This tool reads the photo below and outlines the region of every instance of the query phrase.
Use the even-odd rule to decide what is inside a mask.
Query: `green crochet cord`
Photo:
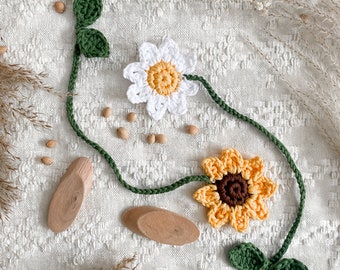
[[[209,84],[203,77],[195,75],[184,75],[186,79],[194,81],[199,81],[204,87],[215,102],[226,112],[250,124],[255,127],[270,139],[278,148],[286,158],[296,177],[300,190],[300,205],[298,210],[296,219],[287,236],[279,252],[269,260],[274,263],[280,260],[287,250],[294,236],[301,219],[305,201],[305,189],[301,174],[293,160],[289,152],[283,144],[272,134],[264,127],[250,118],[238,112],[229,106],[220,98]],[[83,132],[75,121],[73,106],[73,95],[67,96],[66,106],[67,116],[71,126],[78,136],[100,153],[110,166],[118,180],[125,188],[135,193],[142,194],[158,194],[172,191],[188,183],[196,181],[206,182],[210,182],[209,178],[205,175],[189,176],[181,179],[170,185],[159,188],[148,188],[142,189],[129,185],[123,178],[116,164],[110,155],[98,144],[89,139]],[[79,67],[80,55],[80,50],[78,45],[76,45],[74,51],[73,63],[68,88],[68,93],[73,94],[77,77]]]
[[[295,234],[301,219],[305,203],[305,198],[306,194],[304,185],[301,173],[297,167],[289,152],[282,142],[264,127],[260,124],[252,119],[240,113],[226,104],[222,98],[220,98],[209,84],[203,77],[195,75],[184,75],[186,79],[194,81],[199,81],[205,88],[209,94],[216,104],[220,106],[223,110],[239,119],[244,121],[250,124],[256,128],[261,132],[274,143],[285,157],[287,161],[294,173],[300,190],[300,205],[297,214],[296,218],[280,250],[269,260],[273,263],[279,261],[287,250]]]
[[[150,189],[148,188],[143,189],[132,186],[127,183],[123,178],[115,162],[109,154],[98,144],[89,139],[83,132],[78,125],[75,120],[73,111],[73,96],[71,95],[67,97],[66,106],[66,110],[68,119],[71,126],[78,136],[82,139],[88,144],[100,153],[107,162],[112,169],[119,182],[127,189],[135,193],[140,194],[148,194],[146,195],[165,193],[176,189],[185,184],[198,181],[205,182],[210,182],[209,177],[205,175],[189,176],[181,179],[172,184],[163,187]],[[72,94],[74,92],[75,82],[76,82],[79,65],[80,55],[80,50],[78,45],[75,45],[72,69],[68,87],[68,92]]]
[[[79,137],[96,150],[108,163],[121,185],[134,193],[147,195],[164,193],[172,191],[186,184],[196,181],[210,183],[209,176],[203,175],[187,176],[169,185],[158,188],[137,188],[127,183],[123,178],[115,162],[109,154],[98,144],[89,139],[80,128],[75,120],[74,115],[73,96],[78,73],[81,53],[86,57],[108,57],[109,53],[109,46],[105,37],[100,31],[87,27],[100,17],[102,9],[102,5],[101,0],[75,0],[73,7],[73,11],[77,19],[76,28],[76,44],[74,50],[73,63],[68,88],[69,95],[66,101],[66,109],[67,117],[72,128]],[[264,127],[252,119],[240,113],[226,104],[224,100],[220,98],[207,81],[201,76],[184,74],[183,76],[188,80],[200,82],[213,100],[221,109],[233,116],[252,125],[261,132],[274,143],[284,156],[295,175],[300,191],[300,203],[295,220],[278,252],[268,260],[260,250],[251,243],[241,243],[228,252],[228,258],[232,265],[238,270],[300,270],[306,270],[307,268],[304,264],[294,259],[281,259],[286,252],[295,234],[302,217],[305,201],[305,189],[301,174],[286,147],[271,133]]]

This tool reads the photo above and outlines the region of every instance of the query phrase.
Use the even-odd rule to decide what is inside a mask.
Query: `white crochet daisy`
[[[158,48],[154,44],[146,42],[139,47],[139,52],[140,62],[135,62],[128,65],[124,70],[124,77],[134,83],[128,87],[127,96],[133,104],[147,102],[147,110],[150,116],[155,120],[160,120],[163,116],[167,109],[171,114],[183,114],[187,111],[186,96],[192,96],[196,94],[198,90],[198,85],[191,81],[185,79],[181,74],[189,74],[194,71],[197,60],[194,54],[183,55],[179,51],[178,45],[171,39],[167,37]]]

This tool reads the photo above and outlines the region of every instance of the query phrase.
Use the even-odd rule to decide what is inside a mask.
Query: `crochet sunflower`
[[[271,197],[274,193],[276,189],[276,184],[270,179],[263,175],[263,162],[258,156],[248,160],[243,158],[237,150],[233,149],[224,149],[221,155],[221,158],[211,157],[204,160],[202,166],[212,183],[201,188],[195,192],[194,198],[204,206],[209,208],[208,215],[208,222],[215,228],[219,228],[223,225],[228,223],[238,231],[243,232],[249,227],[249,218],[263,220],[268,217],[268,209],[263,199]]]

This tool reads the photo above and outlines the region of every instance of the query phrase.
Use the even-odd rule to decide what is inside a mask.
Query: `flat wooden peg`
[[[138,229],[142,232],[143,235],[154,241],[166,244],[179,246],[190,243],[194,241],[199,237],[200,233],[198,229],[195,224],[191,221],[184,217],[169,211],[165,210],[160,210],[158,211],[151,211],[147,213],[138,219],[137,224]]]
[[[137,222],[139,218],[150,211],[159,210],[159,208],[151,206],[141,206],[139,207],[134,207],[130,208],[123,213],[121,217],[122,223],[129,229],[133,232],[144,236],[139,229],[137,225]]]
[[[91,161],[85,157],[80,157],[73,161],[67,169],[67,170],[61,179],[59,184],[53,196],[49,206],[48,217],[48,227],[54,232],[61,232],[67,229],[72,224],[76,217],[86,196],[90,191],[93,181],[93,167]]]
[[[127,210],[122,214],[122,221],[125,226],[133,232],[160,243],[172,245],[178,245],[178,246],[190,243],[194,241],[199,237],[200,233],[196,225],[188,219],[170,211],[152,206],[142,206],[140,207],[134,207]]]

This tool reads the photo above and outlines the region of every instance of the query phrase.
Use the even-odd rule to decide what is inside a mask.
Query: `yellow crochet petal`
[[[237,150],[233,149],[226,149],[222,151],[221,159],[227,172],[229,173],[236,174],[240,173],[242,170],[243,165],[244,161],[241,155]]]
[[[248,229],[249,225],[249,210],[246,208],[241,206],[237,206],[233,208],[230,217],[230,222],[231,226],[235,228],[237,231],[242,232],[246,231]]]
[[[266,204],[261,200],[259,200],[258,205],[258,211],[256,212],[257,214],[257,216],[259,220],[263,220],[267,219],[267,218],[269,214],[268,208]]]
[[[230,218],[231,208],[226,204],[221,204],[218,206],[213,207],[209,210],[208,215],[208,220],[212,227],[216,228],[220,228],[223,225],[228,223]]]
[[[267,207],[263,200],[259,197],[256,197],[256,199],[252,201],[248,202],[246,208],[249,208],[248,213],[251,218],[261,220],[265,220],[268,216],[269,212]]]
[[[193,198],[195,199],[203,205],[203,206],[208,207],[213,207],[217,206],[221,204],[220,199],[219,193],[216,191],[217,189],[216,185],[207,185],[199,189],[194,193]]]
[[[247,180],[254,178],[258,175],[262,175],[263,173],[263,167],[264,167],[262,159],[259,157],[257,156],[249,160],[244,160],[242,168],[242,177]]]
[[[253,185],[256,190],[257,190],[259,195],[261,195],[262,198],[268,198],[272,196],[276,190],[277,186],[275,182],[274,182],[270,179],[262,175],[255,180],[257,181],[253,184]]]
[[[221,180],[226,171],[223,162],[218,158],[212,157],[210,158],[204,159],[202,163],[202,166],[207,175],[209,176],[212,182],[215,182],[215,180]]]

